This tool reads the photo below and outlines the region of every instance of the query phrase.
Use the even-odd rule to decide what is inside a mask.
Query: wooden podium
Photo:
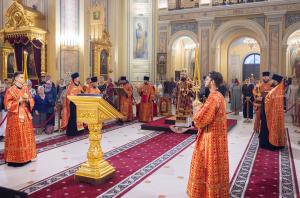
[[[110,89],[114,90],[113,91],[116,96],[117,94],[118,100],[118,106],[117,104],[118,107],[119,112],[120,110],[120,95],[125,94],[127,97],[128,95],[124,88],[122,87],[115,87]]]
[[[75,178],[75,182],[84,182],[89,183],[95,185],[99,185],[112,178],[115,176],[115,170],[108,162],[103,159],[103,153],[102,149],[100,145],[100,141],[102,138],[101,131],[103,122],[110,120],[114,118],[123,118],[123,115],[114,108],[103,98],[96,95],[97,96],[86,95],[88,96],[68,96],[69,99],[76,105],[77,109],[77,121],[87,123],[90,133],[89,135],[90,147],[87,153],[88,160],[76,171]]]

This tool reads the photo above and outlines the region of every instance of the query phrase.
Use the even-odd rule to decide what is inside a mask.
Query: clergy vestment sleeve
[[[14,99],[10,90],[7,90],[6,94],[5,95],[4,104],[7,110],[12,113],[18,113],[19,109],[19,100],[16,100]]]
[[[128,94],[127,97],[131,97],[133,92],[132,87],[133,86],[128,86],[127,91],[125,88],[126,93]]]
[[[197,126],[200,132],[201,130],[201,129],[210,124],[214,119],[216,114],[217,102],[214,98],[210,97],[209,97],[207,101],[205,103],[202,109],[198,110],[194,117],[194,121],[196,128]]]
[[[155,99],[155,89],[153,85],[153,88],[151,90],[150,97],[150,101],[154,101]]]
[[[142,86],[140,86],[137,90],[138,93],[141,97],[142,93]]]

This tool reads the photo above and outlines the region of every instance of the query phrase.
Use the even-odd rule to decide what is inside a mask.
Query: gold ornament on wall
[[[14,1],[13,3],[8,9],[5,15],[6,15],[8,20],[5,24],[5,28],[7,29],[12,28],[17,29],[23,26],[33,26],[33,22],[27,15],[26,17],[25,11],[22,5]]]

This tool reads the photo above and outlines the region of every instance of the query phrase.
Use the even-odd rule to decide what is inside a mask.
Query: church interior
[[[4,137],[0,144],[0,194],[10,192],[21,197],[117,197],[136,198],[140,197],[175,198],[191,197],[187,192],[190,175],[190,167],[199,132],[193,117],[198,112],[195,104],[191,109],[191,124],[186,128],[177,127],[177,99],[172,90],[166,88],[171,79],[178,84],[183,72],[194,86],[194,95],[188,100],[204,103],[210,97],[202,92],[200,85],[207,83],[204,78],[213,70],[222,74],[223,80],[227,127],[229,174],[229,195],[216,197],[245,197],[249,198],[266,197],[287,197],[300,198],[299,186],[300,176],[300,121],[297,122],[300,100],[300,0],[0,0],[0,84],[6,84],[7,91],[14,83],[14,72],[23,71],[34,90],[39,91],[43,78],[47,79],[45,93],[49,79],[54,83],[54,90],[60,95],[67,92],[58,93],[60,87],[71,85],[74,80],[74,72],[79,74],[81,87],[88,86],[87,78],[97,77],[101,85],[109,83],[119,86],[123,76],[132,89],[132,99],[126,106],[132,109],[133,118],[126,122],[118,123],[119,118],[128,114],[121,113],[121,95],[112,95],[111,103],[98,99],[89,99],[67,98],[76,104],[77,118],[84,123],[85,130],[82,134],[75,136],[68,136],[61,126],[64,108],[61,97],[56,98],[54,111],[51,112],[54,125],[51,133],[34,133],[37,157],[23,167],[9,167],[5,160],[6,144],[8,140],[7,108],[0,109],[0,136]],[[284,120],[285,148],[276,151],[259,148],[260,130],[253,129],[259,112],[254,100],[244,98],[242,86],[252,83],[254,87],[265,81],[262,72],[269,72],[270,80],[273,74],[282,76],[286,85],[284,89]],[[143,115],[141,104],[144,99],[139,90],[145,79],[154,87],[151,110],[151,121],[140,122]],[[109,172],[108,176],[95,176],[98,170],[90,168],[96,164]],[[231,88],[229,84],[239,82],[240,90]],[[298,90],[294,92],[289,88],[295,85]],[[4,198],[15,197],[5,194]]]

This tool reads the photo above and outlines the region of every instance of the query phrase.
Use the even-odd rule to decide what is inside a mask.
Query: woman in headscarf
[[[66,85],[64,79],[62,79],[61,78],[60,83],[57,87],[57,98],[60,99],[60,97],[64,89],[65,90],[66,89]]]
[[[107,86],[107,85],[104,81],[104,77],[102,76],[100,76],[99,87],[98,87],[101,92],[101,94],[106,94]]]
[[[108,91],[107,95],[108,99],[112,102],[113,102],[113,92],[112,88],[114,87],[114,84],[112,84],[112,79],[113,78],[109,77],[107,83],[107,93]]]
[[[47,121],[52,116],[54,112],[54,108],[52,107],[56,104],[55,103],[57,96],[55,89],[52,86],[52,82],[49,80],[46,82],[45,93],[49,101],[53,106],[47,106],[47,112],[46,110],[47,116]],[[48,133],[52,133],[54,129],[52,126],[55,126],[55,114],[47,124],[47,126],[51,126],[52,129],[49,131],[45,131]]]
[[[234,86],[233,84],[231,88],[231,105],[230,109],[231,111],[235,110],[242,105],[242,87],[237,79],[236,78]],[[238,109],[240,110],[235,111],[235,115],[238,115],[240,111],[241,112],[242,112],[242,108]]]
[[[43,124],[47,121],[47,106],[52,107],[53,109],[54,105],[47,99],[49,98],[45,95],[44,88],[43,86],[39,86],[38,89],[38,94],[36,94],[34,98],[35,104],[33,110],[32,109],[33,115],[33,121],[32,119],[33,125],[37,126]],[[46,126],[47,125],[45,125],[38,127],[33,127],[36,129],[35,132],[37,134],[41,134],[44,130]]]

